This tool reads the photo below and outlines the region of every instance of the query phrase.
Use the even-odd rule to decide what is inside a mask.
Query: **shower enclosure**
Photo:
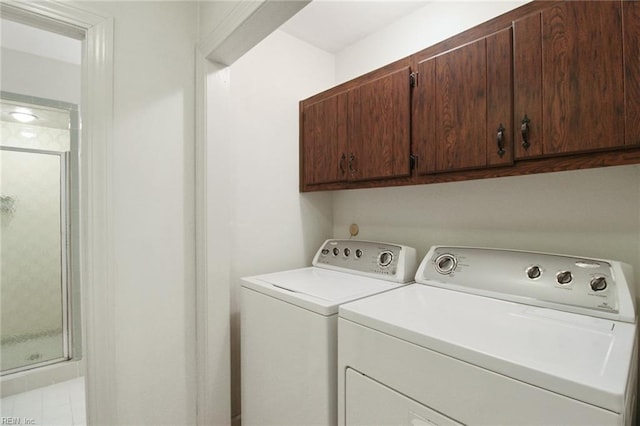
[[[72,225],[77,214],[75,196],[77,188],[72,179],[77,169],[78,113],[75,105],[1,92],[0,187],[0,317],[0,360],[2,376],[80,357],[80,289],[76,279],[77,255],[74,251],[77,231]]]

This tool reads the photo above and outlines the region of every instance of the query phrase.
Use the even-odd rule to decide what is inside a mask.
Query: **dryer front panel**
[[[357,372],[405,397],[460,423],[471,425],[532,425],[545,426],[553,424],[591,426],[614,425],[625,425],[625,419],[623,415],[564,396],[485,369],[339,317],[338,322],[338,426],[364,425],[369,415],[363,411],[378,405],[382,411],[387,407],[398,408],[389,391],[375,396],[389,401],[381,403],[375,399],[369,403],[365,402],[370,390],[357,396],[353,384],[349,385],[349,372]],[[407,420],[402,422],[374,422],[377,426],[396,425],[414,425]],[[419,415],[426,418],[420,411],[414,411]],[[399,405],[406,410],[411,406]]]
[[[346,371],[346,424],[351,426],[386,425],[432,426],[461,426],[461,424],[383,385],[348,367]]]

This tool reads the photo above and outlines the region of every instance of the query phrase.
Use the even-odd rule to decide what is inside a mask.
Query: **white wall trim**
[[[83,128],[85,157],[80,161],[84,166],[85,186],[81,188],[81,199],[84,194],[86,211],[81,220],[85,223],[86,237],[85,243],[87,259],[83,262],[84,272],[85,331],[87,376],[86,382],[87,396],[87,424],[115,424],[117,420],[115,370],[115,328],[114,285],[112,281],[113,262],[112,197],[111,189],[112,159],[113,103],[113,20],[108,18],[88,29],[86,43],[87,47],[83,83]]]
[[[113,258],[111,195],[113,106],[113,38],[114,24],[112,18],[92,13],[74,2],[6,0],[1,3],[1,10],[4,17],[44,29],[85,40],[83,52],[82,81],[82,132],[80,154],[80,189],[81,277],[84,303],[83,314],[86,372],[87,423],[94,425],[111,425],[117,422],[115,372],[114,287],[112,282]]]
[[[207,303],[208,297],[207,274],[207,244],[206,171],[207,164],[206,155],[206,60],[197,47],[195,53],[195,193],[195,246],[196,290],[196,387],[196,424],[201,425],[212,424],[208,407],[209,386],[207,362],[208,353],[207,348],[208,323],[207,318],[208,308]]]
[[[207,116],[208,70],[210,63],[201,51],[195,48],[195,72],[196,76],[195,93],[195,199],[196,287],[196,359],[197,383],[196,416],[198,425],[230,426],[231,422],[229,316],[229,285],[227,280],[218,281],[221,266],[215,263],[224,264],[224,260],[216,257],[208,248],[228,244],[228,239],[224,234],[209,226],[209,205],[217,205],[210,195],[211,183],[215,186],[218,182],[210,182],[212,173],[209,167],[214,167],[208,161],[210,139],[207,124]],[[227,229],[229,224],[221,224],[222,228]],[[220,262],[214,262],[211,258],[215,258]]]
[[[265,38],[308,4],[312,0],[290,0],[286,1],[274,0],[261,0],[257,1],[235,1],[233,6],[224,19],[219,21],[218,26],[202,37],[199,43],[200,50],[210,61],[226,65],[230,65]]]
[[[264,0],[250,2],[242,1],[236,2],[233,7],[224,19],[220,23],[217,27],[200,39],[199,46],[199,50],[207,56],[213,54],[234,32],[237,28],[263,5]]]

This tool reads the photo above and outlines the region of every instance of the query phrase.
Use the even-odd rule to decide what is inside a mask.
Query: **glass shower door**
[[[69,347],[67,288],[68,271],[67,246],[67,153],[31,149],[0,147],[0,160],[1,218],[0,239],[1,367],[2,375],[68,359],[70,358]]]

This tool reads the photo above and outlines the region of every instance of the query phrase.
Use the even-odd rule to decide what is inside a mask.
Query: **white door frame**
[[[82,61],[82,129],[80,147],[80,253],[83,310],[83,326],[85,350],[85,377],[87,412],[87,425],[110,425],[116,423],[117,417],[115,393],[114,308],[114,289],[111,273],[113,262],[112,220],[111,201],[113,102],[113,19],[90,12],[77,2],[57,2],[49,0],[35,2],[26,0],[3,0],[0,7],[3,17],[55,32],[84,39]]]

